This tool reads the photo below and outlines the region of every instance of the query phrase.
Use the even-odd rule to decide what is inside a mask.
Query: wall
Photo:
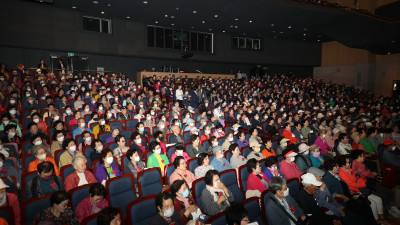
[[[377,0],[377,7],[378,7],[388,4],[398,1],[400,0]]]
[[[322,53],[321,66],[347,65],[356,64],[369,63],[374,62],[373,54],[366,50],[362,49],[350,48],[336,41],[327,42],[322,44]]]
[[[90,56],[90,69],[103,66],[105,70],[116,70],[127,73],[134,80],[137,72],[145,68],[149,69],[154,66],[158,70],[164,65],[169,65],[190,70],[197,69],[205,69],[207,74],[214,71],[218,73],[227,73],[231,68],[249,73],[251,66],[259,65],[268,66],[271,72],[277,72],[281,69],[291,67],[294,72],[299,69],[298,74],[302,76],[310,76],[312,72],[312,67],[320,65],[321,57],[321,43],[287,41],[272,39],[264,39],[262,43],[263,51],[255,51],[235,50],[231,48],[231,35],[223,33],[214,35],[214,54],[194,52],[194,57],[190,60],[181,60],[181,51],[150,48],[146,48],[147,38],[147,24],[117,19],[112,19],[113,27],[113,34],[102,34],[94,32],[84,31],[81,28],[82,15],[78,12],[56,8],[48,5],[19,1],[4,1],[4,8],[8,9],[0,14],[0,21],[10,21],[3,24],[3,30],[7,35],[0,35],[0,62],[4,62],[10,66],[14,66],[22,62],[29,67],[37,66],[39,59],[43,58],[49,64],[51,53],[58,53],[66,55],[67,52],[73,52],[77,55]]]

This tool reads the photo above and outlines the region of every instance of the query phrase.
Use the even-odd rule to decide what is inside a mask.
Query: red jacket
[[[282,135],[281,136],[285,138],[289,139],[289,141],[288,145],[292,144],[298,141],[300,141],[294,136],[293,132],[285,129],[282,133]]]
[[[252,173],[250,173],[246,184],[247,190],[259,190],[261,193],[266,190],[266,189],[261,181],[257,176]],[[269,183],[267,179],[263,173],[261,172],[259,175],[268,183]]]
[[[79,177],[76,172],[71,173],[73,174],[68,175],[64,182],[65,188],[65,189],[67,192],[72,189],[78,186],[80,178]],[[98,182],[92,173],[88,171],[85,171],[84,173],[87,181],[89,182],[87,183],[98,183]]]
[[[83,219],[91,215],[92,207],[93,207],[90,201],[90,197],[87,197],[79,203],[77,207],[75,212],[76,214],[76,216],[79,222],[82,222]],[[105,208],[105,207],[109,206],[108,202],[107,202],[106,198],[102,198],[104,199],[98,203],[97,204],[96,206],[101,209]]]
[[[362,163],[356,160],[353,160],[352,164],[352,168],[354,172],[360,175],[363,180],[366,180],[366,177],[373,178],[376,176],[372,173],[374,172],[370,172],[365,169],[365,165]]]
[[[8,198],[8,202],[9,204],[7,205],[7,201],[4,206],[10,206],[13,208],[14,215],[15,219],[15,223],[16,225],[20,225],[21,218],[20,207],[19,203],[18,198],[15,194],[11,193],[6,193],[6,194]]]
[[[338,174],[341,179],[346,182],[349,187],[349,189],[358,193],[359,191],[360,193],[359,188],[366,187],[366,181],[361,178],[361,176],[357,181],[355,174],[352,169],[349,169],[350,173],[346,171],[342,168],[339,169],[339,174]]]
[[[296,178],[300,181],[303,174],[303,173],[298,167],[295,162],[291,162],[291,164],[288,163],[284,160],[283,160],[279,163],[279,167],[281,171],[287,180],[288,180],[292,178]]]

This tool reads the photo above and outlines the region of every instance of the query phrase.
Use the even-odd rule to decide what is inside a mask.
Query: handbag
[[[368,186],[361,188],[359,188],[359,189],[362,196],[366,197],[374,193],[375,193],[375,189],[373,188],[367,183],[366,185]],[[361,176],[359,174],[355,174],[356,178],[357,176],[356,183],[358,180]]]

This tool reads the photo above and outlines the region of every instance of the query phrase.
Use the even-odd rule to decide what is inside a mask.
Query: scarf
[[[186,210],[188,207],[190,207],[191,204],[189,202],[189,198],[180,198],[179,196],[175,197],[180,201],[184,203],[185,207]]]
[[[226,199],[228,199],[228,198],[225,193],[222,189],[219,189],[209,185],[206,185],[207,190],[211,192],[210,193],[213,195],[214,199],[214,200],[216,203],[219,198],[215,192],[219,192],[220,193],[226,197]],[[226,202],[229,207],[230,204],[228,200],[227,200],[224,201]]]

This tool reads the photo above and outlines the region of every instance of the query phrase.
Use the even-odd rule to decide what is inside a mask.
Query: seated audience
[[[197,161],[198,167],[194,170],[196,179],[198,179],[204,177],[208,170],[214,170],[214,168],[213,166],[208,163],[210,163],[208,154],[206,153],[200,153],[198,156]]]
[[[97,181],[92,172],[88,171],[87,170],[86,165],[87,161],[85,157],[77,156],[73,158],[71,165],[74,167],[75,171],[66,177],[64,182],[65,188],[67,192],[72,189],[76,187],[77,187],[91,183],[97,183]]]
[[[178,225],[182,225],[181,220],[184,220],[180,214],[180,213],[174,210],[175,206],[174,205],[174,199],[172,195],[168,193],[159,193],[156,198],[156,206],[158,213],[152,217],[149,223],[147,224],[152,225],[172,225],[170,224]]]
[[[270,138],[266,138],[262,140],[264,141],[263,142],[265,146],[265,148],[262,152],[263,155],[267,157],[267,158],[271,156],[275,156],[275,152],[272,148],[272,140]]]
[[[191,190],[192,184],[192,182],[196,179],[194,175],[191,171],[187,170],[187,165],[183,157],[182,156],[178,156],[173,163],[175,170],[170,176],[169,178],[169,182],[170,184],[174,183],[175,180],[184,180],[185,182],[189,187]]]
[[[221,172],[225,170],[232,169],[232,167],[228,161],[224,158],[224,154],[221,146],[217,146],[213,148],[214,159],[211,161],[210,165],[214,167],[218,172]]]
[[[154,141],[150,143],[150,145],[149,150],[153,152],[153,154],[149,155],[148,158],[147,167],[150,168],[159,167],[161,170],[161,174],[165,174],[164,173],[165,166],[169,164],[169,161],[167,156],[161,153],[161,148],[160,144],[156,141]]]
[[[299,152],[297,156],[296,158],[295,156],[295,162],[296,164],[303,173],[306,173],[309,168],[313,166],[312,160],[310,158],[310,146],[304,143],[303,143],[299,145]]]
[[[100,164],[96,166],[95,175],[96,181],[105,185],[106,181],[112,178],[117,177],[122,175],[122,174],[118,167],[114,162],[113,153],[112,155],[112,150],[108,148],[105,148],[101,153],[101,157],[99,160]]]
[[[239,168],[241,166],[246,164],[247,162],[247,160],[242,156],[238,147],[238,144],[234,143],[235,144],[231,144],[229,148],[229,152],[231,153],[230,165],[231,163],[232,168]]]
[[[141,159],[136,149],[131,148],[131,149],[128,150],[126,154],[126,158],[130,161],[129,162],[124,168],[124,174],[131,174],[134,176],[135,184],[136,186],[138,183],[138,173],[146,168],[145,165],[145,164]]]
[[[200,139],[198,135],[192,134],[190,137],[190,144],[188,147],[187,153],[190,158],[195,158],[201,153],[207,153],[206,149],[202,146],[200,144]],[[172,159],[171,161],[173,161]],[[186,161],[186,158],[185,159]]]
[[[174,162],[176,157],[181,156],[184,158],[185,162],[186,162],[192,158],[190,157],[189,156],[185,151],[186,151],[183,143],[179,142],[178,141],[175,145],[175,153],[172,154],[171,159],[171,163],[173,163]]]
[[[327,131],[325,130],[319,130],[317,133],[318,138],[315,140],[314,144],[318,146],[320,149],[321,155],[325,157],[332,158],[333,158],[332,151],[331,147],[328,144],[326,139],[326,135]]]
[[[45,146],[43,145],[35,145],[32,149],[32,155],[36,157],[36,158],[34,161],[30,162],[28,168],[28,172],[37,171],[37,165],[41,163],[42,162],[51,162],[54,166],[54,173],[56,176],[60,176],[60,172],[58,168],[54,159],[50,157],[47,157],[45,150]]]
[[[64,137],[65,136],[62,130],[56,130],[55,132],[54,130],[52,137],[53,141],[51,145],[51,154],[54,159],[55,156],[55,152],[58,150],[63,149],[63,145]]]
[[[9,206],[12,207],[14,216],[15,222],[16,225],[19,225],[21,220],[20,203],[19,204],[18,196],[13,193],[10,193],[6,192],[6,188],[9,188],[9,186],[5,184],[3,180],[1,178],[0,180],[0,208],[3,207]],[[1,221],[0,220],[0,224],[7,224],[5,223],[1,223]]]
[[[147,142],[143,142],[142,144],[142,140],[140,134],[138,132],[134,132],[131,136],[131,138],[132,142],[131,147],[135,149],[143,154],[144,154],[148,147],[146,143]]]
[[[282,137],[278,139],[278,142],[279,144],[276,150],[275,149],[275,154],[278,155],[282,155],[283,153],[283,151],[287,149],[289,139],[287,139]]]
[[[100,211],[97,218],[97,225],[120,225],[122,221],[119,209],[111,207],[112,206],[107,206]]]
[[[191,193],[189,189],[186,185],[186,182],[182,180],[175,180],[171,185],[171,194],[175,197],[174,202],[174,211],[178,212],[180,215],[181,224],[188,224],[189,221],[193,221],[192,223],[199,219],[199,215],[197,215],[197,212],[201,212],[199,208],[194,201]]]
[[[285,179],[286,179],[280,170],[277,166],[278,166],[278,160],[276,156],[271,156],[267,158],[265,162],[265,168],[263,172],[268,181],[273,177],[282,177]]]
[[[65,139],[63,142],[63,149],[67,149],[61,155],[59,161],[59,168],[60,168],[66,165],[70,165],[72,161],[73,158],[79,156],[84,157],[81,152],[77,151],[76,150],[76,145],[75,140],[71,139]],[[57,157],[56,155],[55,157]]]
[[[317,167],[318,168],[323,165],[324,159],[324,157],[320,155],[320,149],[317,145],[313,144],[315,145],[311,145],[309,151],[310,158],[312,162],[313,167]]]
[[[233,203],[235,204],[233,204],[226,208],[225,213],[227,225],[244,225],[249,224],[250,221],[248,217],[248,213],[244,206],[241,204]]]
[[[103,143],[98,139],[94,139],[91,143],[91,148],[95,151],[90,153],[90,158],[92,162],[101,158],[101,153],[104,148]]]
[[[295,161],[295,156],[297,156],[297,153],[296,153],[291,150],[287,149],[283,151],[282,156],[285,158],[279,163],[279,167],[286,179],[297,178],[300,180],[301,175],[303,174],[294,161]]]
[[[247,160],[249,160],[253,158],[259,161],[265,159],[266,157],[265,155],[261,154],[260,155],[260,150],[261,144],[256,141],[252,141],[251,143],[250,141],[250,147],[252,151],[247,155]]]
[[[106,200],[107,191],[105,187],[99,183],[94,183],[89,189],[89,197],[86,198],[81,201],[78,205],[75,211],[76,212],[76,216],[79,222],[81,223],[83,219],[89,216],[99,212],[106,207],[109,206],[107,199]]]
[[[118,158],[117,159],[120,165],[122,164],[121,159],[122,156],[126,154],[126,153],[129,149],[126,145],[125,137],[122,135],[118,135],[115,137],[115,141],[118,145],[118,147],[113,150],[114,156]]]
[[[247,165],[247,169],[249,173],[248,179],[246,184],[247,190],[256,190],[260,191],[260,195],[264,190],[268,189],[268,181],[264,174],[262,173],[261,168],[258,161],[255,158],[248,160],[246,164]]]

